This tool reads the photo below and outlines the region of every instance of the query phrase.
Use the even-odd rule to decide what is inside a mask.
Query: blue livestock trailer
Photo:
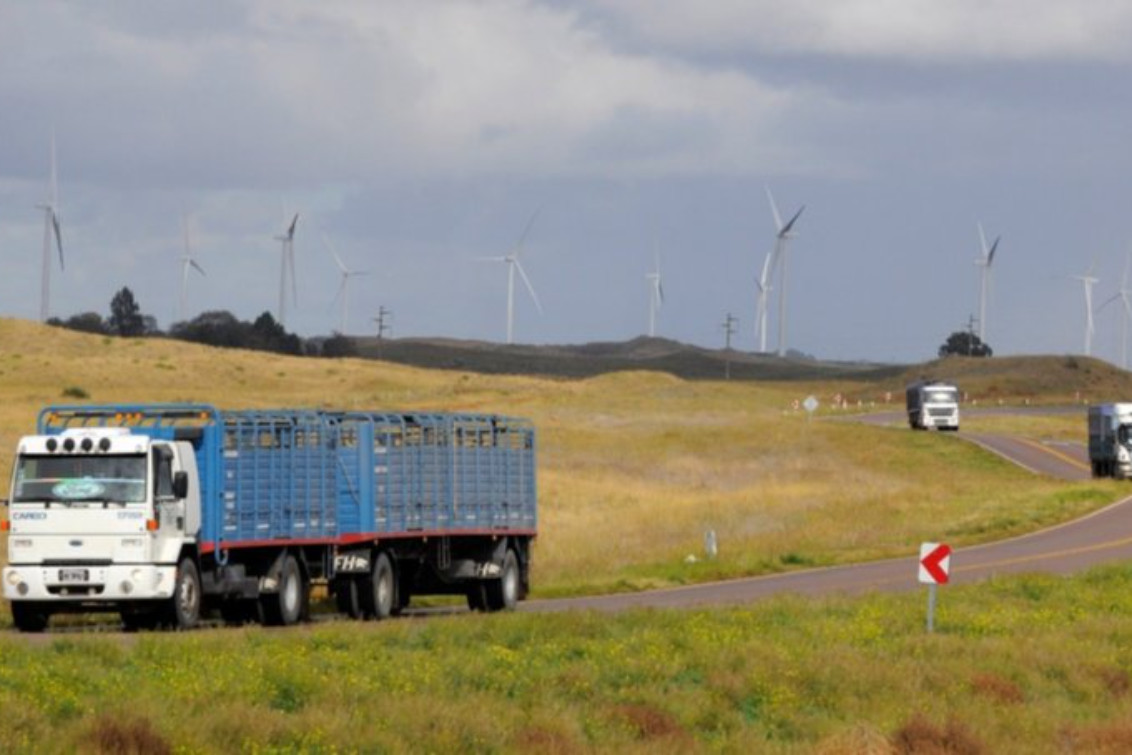
[[[312,585],[325,584],[341,610],[353,617],[385,618],[405,608],[414,594],[462,594],[473,610],[512,609],[530,587],[531,544],[537,533],[535,431],[528,420],[485,414],[407,413],[310,410],[227,410],[196,404],[50,406],[41,411],[36,435],[20,439],[10,499],[9,562],[2,582],[20,629],[42,630],[53,613],[116,609],[128,627],[191,626],[213,607],[227,620],[290,624],[307,616]]]

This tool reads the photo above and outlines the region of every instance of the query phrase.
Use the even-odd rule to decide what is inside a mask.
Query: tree
[[[358,351],[353,339],[336,332],[322,342],[321,356],[329,358],[350,357],[354,357],[358,356]]]
[[[132,292],[128,287],[124,287],[115,294],[110,305],[111,313],[108,323],[110,332],[125,337],[136,337],[144,334],[146,330],[146,323]]]
[[[107,334],[107,325],[102,316],[95,312],[85,312],[70,317],[64,321],[57,318],[53,318],[47,322],[50,324],[77,331],[96,334]]]
[[[984,343],[977,335],[970,331],[956,331],[951,334],[946,341],[939,349],[939,357],[944,357],[956,355],[960,356],[983,357],[989,357],[993,355],[993,351],[989,345]]]

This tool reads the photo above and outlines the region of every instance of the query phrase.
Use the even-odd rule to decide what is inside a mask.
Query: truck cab
[[[940,381],[921,381],[908,386],[906,390],[906,401],[909,424],[912,429],[926,430],[931,428],[955,431],[959,430],[959,394],[958,387],[951,383]]]
[[[3,595],[10,601],[17,628],[35,631],[43,628],[52,613],[98,610],[119,610],[126,601],[132,616],[139,605],[147,607],[149,616],[173,598],[178,585],[178,567],[185,553],[193,550],[200,527],[200,502],[195,457],[190,442],[167,441],[133,433],[126,427],[65,428],[61,433],[23,437],[18,445],[9,500],[8,542],[9,564],[3,570]]]
[[[1132,479],[1132,403],[1110,403],[1090,406],[1088,411],[1089,453],[1093,477],[1111,477],[1119,479]]]

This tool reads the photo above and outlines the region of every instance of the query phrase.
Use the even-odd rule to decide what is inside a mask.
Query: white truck
[[[1093,477],[1111,477],[1121,479],[1132,479],[1132,403],[1108,403],[1090,406],[1088,410],[1089,454]]]
[[[934,428],[941,430],[959,431],[959,391],[955,384],[937,380],[935,381],[920,381],[907,386],[906,391],[906,403],[910,428],[923,430]]]
[[[413,595],[464,595],[473,611],[509,610],[528,593],[532,542],[536,534],[535,431],[529,421],[495,415],[434,413],[348,412],[296,409],[223,411],[208,405],[131,404],[46,407],[40,414],[36,434],[21,438],[16,454],[7,521],[8,563],[2,571],[2,590],[19,631],[43,631],[54,614],[117,611],[126,629],[189,628],[214,609],[229,623],[293,624],[307,618],[312,584],[325,585],[340,610],[353,618],[381,619],[402,611]]]

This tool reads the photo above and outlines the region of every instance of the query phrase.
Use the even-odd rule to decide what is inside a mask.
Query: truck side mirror
[[[189,489],[189,483],[188,474],[182,470],[174,473],[172,484],[173,495],[178,499],[182,499],[187,496]]]

